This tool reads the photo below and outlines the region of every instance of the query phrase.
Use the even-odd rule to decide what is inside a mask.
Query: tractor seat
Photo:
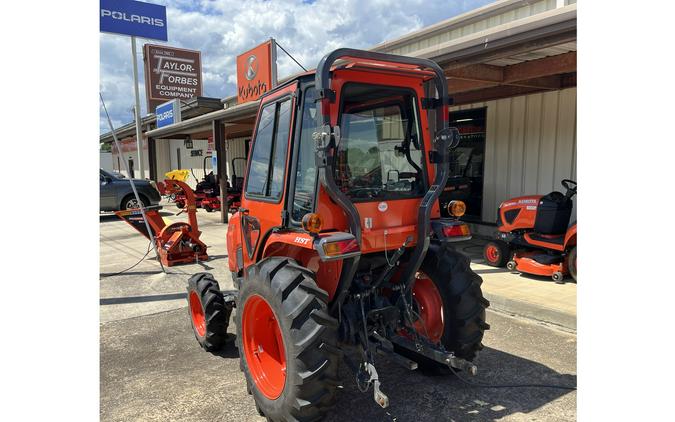
[[[564,242],[565,234],[553,235],[548,235],[536,233],[526,233],[524,237],[526,241],[530,244],[534,246],[538,246],[560,251],[564,251]]]

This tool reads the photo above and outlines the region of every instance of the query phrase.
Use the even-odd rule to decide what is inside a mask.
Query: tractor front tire
[[[500,240],[494,240],[487,243],[484,248],[483,253],[484,258],[487,264],[494,267],[504,267],[511,258],[511,249],[509,245],[505,242]]]
[[[236,319],[240,366],[245,375],[248,389],[253,396],[258,410],[270,421],[310,421],[321,419],[334,404],[336,388],[339,384],[338,377],[338,362],[341,354],[336,345],[338,321],[330,316],[327,311],[328,294],[317,286],[314,273],[290,259],[281,257],[269,257],[248,269],[240,289]]]
[[[481,290],[482,278],[470,269],[470,258],[450,247],[432,241],[426,256],[420,268],[420,278],[415,282],[420,284],[419,289],[413,288],[414,299],[421,314],[427,315],[427,321],[420,322],[426,327],[421,331],[417,330],[420,335],[432,337],[431,342],[440,340],[445,349],[466,360],[472,361],[483,346],[481,342],[485,331],[490,328],[486,321],[486,309],[490,302],[484,298]],[[448,367],[415,353],[407,352],[407,356],[416,361],[424,372],[445,374],[449,373]],[[441,310],[437,308],[442,304],[442,320],[439,314]],[[428,309],[430,304],[436,304],[436,308]],[[426,283],[428,287],[420,288]]]
[[[210,273],[197,273],[189,279],[187,288],[188,296],[188,311],[195,336],[201,347],[208,351],[216,351],[222,348],[227,340],[227,330],[232,309],[232,305],[225,303],[223,295],[217,282]]]

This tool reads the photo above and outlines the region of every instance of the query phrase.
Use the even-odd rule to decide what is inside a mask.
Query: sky
[[[137,39],[137,54],[142,114],[147,114],[143,77],[142,46],[147,43],[160,44],[201,51],[203,83],[203,96],[223,98],[236,94],[236,56],[272,37],[308,69],[315,68],[321,57],[336,48],[345,47],[366,49],[492,2],[494,0],[414,0],[408,1],[386,0],[245,0],[154,0],[147,2],[165,5],[167,10],[168,42]],[[131,40],[126,36],[100,33],[100,89],[115,128],[132,121],[134,100],[132,65]],[[302,70],[279,49],[277,63],[279,80]],[[110,132],[102,107],[100,117],[100,133]]]

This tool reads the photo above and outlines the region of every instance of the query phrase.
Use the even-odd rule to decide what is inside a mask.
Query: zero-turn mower
[[[446,77],[440,67],[431,60],[340,48],[322,58],[316,70],[292,78],[262,97],[243,185],[241,206],[230,220],[227,233],[228,263],[237,292],[236,299],[222,294],[216,280],[208,273],[195,274],[188,284],[189,312],[198,342],[208,351],[223,346],[232,303],[236,304],[236,341],[243,371],[259,412],[272,421],[309,421],[323,417],[335,403],[339,384],[338,366],[342,361],[352,370],[359,390],[372,388],[374,401],[383,408],[389,405],[381,359],[391,360],[410,370],[425,367],[428,371],[477,373],[472,361],[482,348],[488,302],[481,293],[481,277],[471,270],[469,258],[454,248],[455,242],[472,238],[468,226],[457,219],[466,207],[457,200],[448,205],[451,218],[441,218],[438,200],[449,175],[448,155],[459,140],[458,130],[448,127],[449,105]]]
[[[168,189],[179,191],[185,196],[187,206],[188,222],[175,222],[168,225],[159,213],[161,206],[145,207],[145,213],[152,233],[148,233],[140,209],[117,211],[116,215],[125,221],[147,238],[155,242],[162,264],[167,266],[208,260],[207,247],[199,238],[201,233],[198,228],[198,224],[196,214],[195,199],[189,186],[182,181],[166,179],[165,183]]]
[[[203,162],[203,170],[204,176],[202,180],[199,180],[193,175],[198,182],[195,188],[192,192],[195,199],[195,206],[198,208],[204,208],[204,201],[206,198],[206,211],[209,212],[220,208],[219,187],[216,177],[211,170],[208,174],[206,171],[206,166],[207,160],[211,160],[211,156],[205,156]],[[179,209],[185,207],[186,203],[185,194],[179,193],[175,195],[175,204]]]
[[[576,221],[568,228],[573,206],[572,198],[576,193],[576,182],[565,178],[561,183],[566,190],[565,194],[555,191],[543,196],[539,195],[518,197],[502,202],[498,210],[498,231],[495,239],[484,246],[484,258],[489,265],[499,267],[506,266],[509,270],[550,277],[557,283],[562,283],[565,275],[570,274],[576,282],[577,276],[577,228]]]

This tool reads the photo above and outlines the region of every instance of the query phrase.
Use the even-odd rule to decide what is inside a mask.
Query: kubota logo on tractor
[[[273,41],[270,40],[242,54],[237,57],[237,81],[238,103],[241,103],[256,100],[272,88],[274,83],[275,65],[273,57]]]

